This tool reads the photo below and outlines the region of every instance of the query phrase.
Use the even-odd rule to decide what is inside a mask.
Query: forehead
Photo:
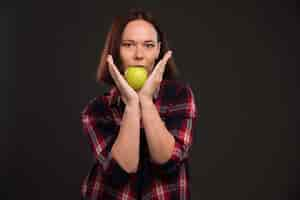
[[[133,20],[126,25],[122,34],[122,40],[128,40],[141,41],[152,40],[156,41],[157,39],[157,33],[153,25],[150,23],[144,20]]]

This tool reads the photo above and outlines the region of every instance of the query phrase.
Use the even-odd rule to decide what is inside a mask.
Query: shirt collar
[[[114,86],[110,89],[109,94],[109,104],[110,106],[115,105],[119,106],[122,100],[121,99],[120,93],[116,86]],[[153,97],[153,98],[155,101],[158,97],[160,89],[161,86],[159,85],[154,92]]]

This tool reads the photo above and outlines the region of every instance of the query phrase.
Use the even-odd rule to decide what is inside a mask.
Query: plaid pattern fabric
[[[140,160],[137,172],[128,174],[112,157],[110,151],[119,131],[121,121],[125,106],[120,97],[118,90],[114,87],[108,92],[91,100],[82,111],[81,116],[83,131],[87,137],[95,159],[95,163],[89,173],[82,182],[81,189],[81,195],[82,199],[91,200],[132,200],[136,199],[149,200],[186,200],[190,199],[189,173],[189,151],[192,144],[193,134],[198,113],[194,96],[192,91],[189,85],[179,80],[163,80],[153,96],[153,100],[162,120],[169,131],[175,137],[175,146],[173,150],[171,158],[164,164],[156,164],[150,158],[145,135],[144,128],[140,128]]]

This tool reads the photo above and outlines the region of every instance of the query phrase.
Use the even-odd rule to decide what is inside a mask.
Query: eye
[[[152,48],[156,45],[150,43],[149,44],[145,44],[146,47],[148,48]]]
[[[133,45],[130,43],[123,43],[122,46],[127,47],[131,47]]]

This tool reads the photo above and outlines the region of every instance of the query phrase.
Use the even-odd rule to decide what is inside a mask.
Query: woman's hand
[[[138,95],[140,100],[151,100],[152,102],[153,94],[156,89],[160,84],[163,78],[163,76],[167,62],[173,53],[170,51],[167,52],[166,52],[164,56],[157,64],[151,74],[145,82],[142,88],[139,90]]]
[[[107,59],[108,67],[110,73],[116,85],[120,92],[122,100],[126,105],[133,104],[138,104],[139,102],[139,97],[137,93],[127,82],[124,78],[122,74],[120,73],[118,69],[114,63],[113,59],[111,55],[108,55]]]

